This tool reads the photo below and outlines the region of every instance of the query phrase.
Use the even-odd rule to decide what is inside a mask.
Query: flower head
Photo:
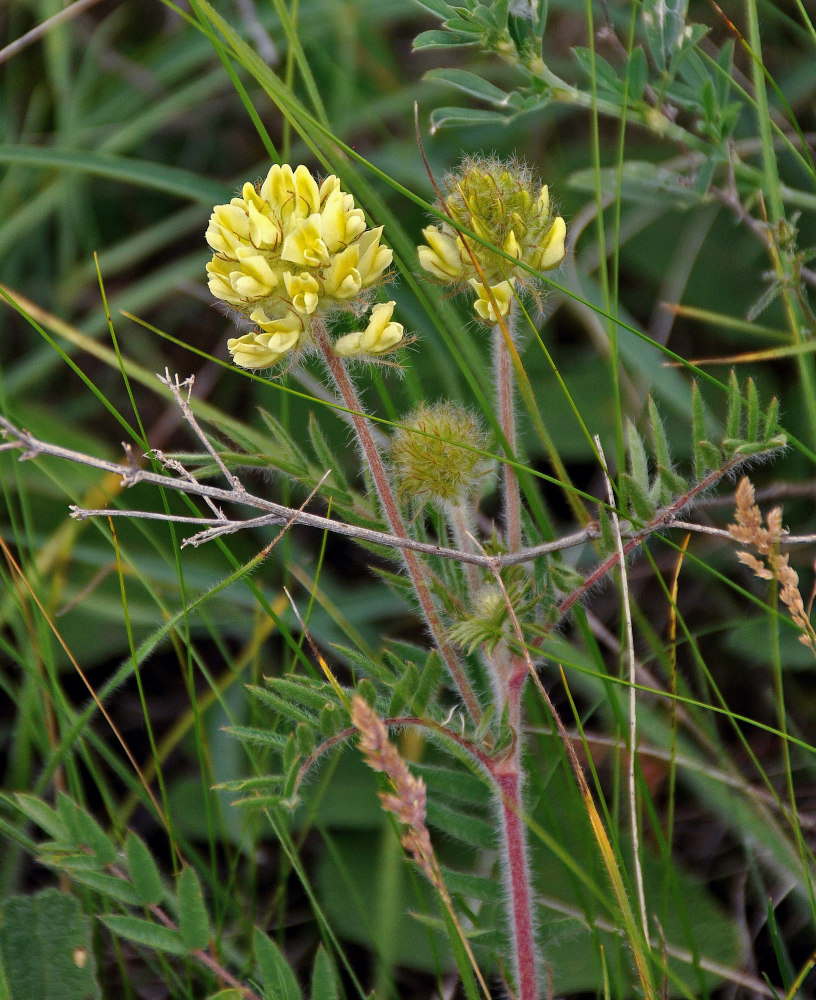
[[[491,158],[479,159],[466,158],[458,170],[446,176],[443,182],[446,193],[444,204],[438,206],[452,221],[476,234],[480,240],[463,238],[454,225],[446,221],[422,230],[426,243],[418,248],[419,263],[435,280],[448,285],[470,285],[477,293],[474,310],[480,319],[492,324],[508,312],[516,283],[523,286],[530,283],[530,273],[512,262],[511,257],[537,271],[550,270],[560,265],[565,255],[566,226],[563,218],[555,214],[550,201],[548,187],[540,184],[527,166]],[[496,253],[492,247],[498,247],[506,256]]]
[[[353,197],[341,189],[339,179],[332,174],[319,183],[305,166],[273,165],[262,184],[245,183],[239,196],[214,208],[205,237],[215,254],[207,266],[211,294],[257,325],[255,330],[227,343],[237,365],[253,368],[269,367],[291,350],[310,345],[311,323],[341,309],[359,311],[392,262],[392,251],[381,244],[382,228],[368,229],[363,211],[355,206]],[[402,339],[401,326],[390,322],[390,312],[379,337],[364,331],[365,349],[354,353],[380,353],[395,346]],[[375,307],[369,329],[383,318],[382,307]]]
[[[479,452],[487,448],[487,437],[477,417],[468,410],[449,401],[433,404],[420,404],[394,434],[391,447],[391,456],[400,494],[404,497],[428,499],[442,506],[460,504],[488,472],[489,464]]]

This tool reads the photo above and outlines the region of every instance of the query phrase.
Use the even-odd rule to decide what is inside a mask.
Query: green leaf
[[[115,935],[156,951],[178,955],[187,955],[190,950],[179,931],[139,918],[110,914],[101,914],[98,919]]]
[[[493,824],[466,813],[457,811],[438,801],[429,801],[427,808],[427,818],[428,824],[450,836],[464,843],[475,847],[493,849],[496,843],[496,834]]]
[[[623,94],[623,84],[620,74],[609,62],[595,52],[581,46],[575,46],[573,50],[573,54],[584,72],[590,79],[596,78],[598,88],[616,96]]]
[[[645,51],[641,46],[637,46],[631,52],[627,66],[627,73],[629,89],[629,97],[631,101],[636,102],[642,100],[648,78],[648,65]]]
[[[60,794],[58,801],[58,809],[66,824],[76,839],[76,843],[89,849],[102,865],[112,864],[117,858],[117,846],[107,835],[94,818],[66,795]]]
[[[742,416],[742,396],[738,379],[734,369],[731,369],[729,378],[728,391],[728,409],[727,413],[725,438],[737,438],[739,434]]]
[[[431,699],[442,681],[444,674],[444,669],[442,660],[438,650],[433,649],[428,656],[420,675],[419,682],[415,690],[410,706],[412,712],[417,715],[422,715]]]
[[[711,200],[709,196],[703,198],[685,183],[683,176],[677,172],[661,165],[644,161],[629,160],[623,164],[620,173],[621,198],[628,202],[659,207],[667,211],[671,209],[687,209]],[[587,192],[594,192],[599,178],[602,190],[616,190],[617,184],[618,168],[604,168],[597,172],[592,168],[571,172],[569,180],[570,187]]]
[[[628,473],[623,473],[621,477],[621,487],[631,510],[636,519],[646,522],[650,521],[655,512],[655,506],[650,498],[648,489],[644,490],[640,482]]]
[[[177,892],[180,930],[183,938],[190,949],[203,950],[207,948],[210,938],[209,919],[199,878],[194,868],[188,865],[183,868],[178,880]]]
[[[313,969],[311,985],[311,1000],[338,1000],[339,995],[337,981],[331,961],[322,944],[317,948]]]
[[[447,908],[442,906],[442,915],[450,944],[465,993],[467,1000],[480,1000],[481,994],[476,982],[474,971],[460,934]]]
[[[682,45],[686,23],[688,0],[644,0],[642,9],[641,20],[644,27],[646,38],[654,61],[660,71],[666,71],[670,64],[673,53]]]
[[[331,451],[321,428],[313,413],[309,416],[309,435],[320,469],[319,475],[329,472],[330,474],[320,489],[330,493],[333,487],[340,490],[341,494],[337,501],[347,504],[352,503],[351,489],[342,472],[340,463]]]
[[[0,163],[11,163],[50,170],[74,171],[115,181],[124,185],[141,187],[164,192],[185,200],[192,200],[208,207],[228,201],[232,193],[228,185],[205,178],[186,170],[153,162],[85,149],[80,150],[62,149],[42,146],[0,145]]]
[[[346,713],[340,709],[338,705],[331,703],[326,703],[320,713],[319,728],[324,737],[331,737],[337,734],[347,724],[348,720]]]
[[[265,1000],[302,1000],[302,995],[293,971],[277,946],[272,940],[256,928],[253,933],[253,942],[255,958],[257,963]]]
[[[447,19],[453,15],[453,8],[443,0],[413,0],[414,3],[426,10],[430,13],[443,19]]]
[[[689,485],[684,478],[672,470],[661,467],[658,470],[658,476],[663,488],[660,498],[660,503],[664,505],[669,504],[676,497],[681,496],[688,491]]]
[[[645,495],[649,491],[649,481],[648,458],[644,444],[633,422],[627,417],[626,421],[625,432],[628,456],[629,472],[631,479],[635,481],[640,489]]]
[[[52,888],[32,896],[10,896],[0,904],[0,968],[5,975],[6,996],[18,1000],[94,1000],[102,996],[97,982],[90,921],[83,913],[77,898]]]
[[[723,455],[721,449],[707,440],[703,440],[696,445],[701,458],[703,470],[716,470],[721,466],[723,459]]]
[[[410,704],[419,684],[420,674],[415,664],[409,662],[405,667],[403,674],[395,688],[389,705],[388,716],[395,716],[399,714],[406,704]]]
[[[451,31],[433,29],[419,33],[415,38],[413,44],[414,51],[425,49],[434,49],[453,48],[478,44],[478,40],[469,34],[456,33]]]
[[[665,428],[653,397],[649,395],[648,400],[648,410],[655,458],[658,465],[666,469],[673,469],[673,464]]]
[[[125,845],[129,873],[140,902],[145,905],[156,905],[162,900],[164,893],[164,888],[159,870],[150,851],[138,835],[130,831],[127,837]]]
[[[694,474],[697,481],[701,480],[709,466],[701,447],[707,436],[707,430],[704,406],[697,382],[692,382],[692,437],[694,452]]]
[[[315,740],[314,729],[305,723],[301,722],[296,726],[295,733],[295,738],[299,755],[304,757],[308,757],[314,752],[315,746]]]
[[[767,443],[775,434],[779,417],[779,401],[777,397],[773,397],[763,417],[761,434],[763,441]]]
[[[483,109],[443,107],[434,110],[431,114],[430,119],[432,132],[442,128],[463,126],[467,127],[487,125],[493,126],[506,124],[514,118],[516,114],[503,115],[499,112]]]
[[[270,730],[253,727],[232,726],[225,728],[225,732],[244,742],[262,746],[270,747],[279,752],[283,750],[285,743],[288,738],[288,733],[277,733]]]
[[[745,395],[747,407],[746,428],[744,436],[746,441],[750,443],[756,442],[759,436],[760,410],[758,392],[754,380],[750,378],[746,382]]]
[[[448,83],[460,90],[476,98],[498,106],[507,106],[511,99],[511,95],[475,74],[464,70],[440,68],[442,69],[432,69],[424,74],[424,79],[431,81],[439,81]]]
[[[132,883],[123,878],[95,870],[81,869],[68,864],[58,866],[74,882],[86,886],[103,895],[109,900],[115,901],[128,906],[138,906],[143,904]]]
[[[18,808],[32,821],[57,841],[66,841],[69,837],[69,831],[63,820],[57,812],[37,797],[21,793],[14,794],[14,800]]]

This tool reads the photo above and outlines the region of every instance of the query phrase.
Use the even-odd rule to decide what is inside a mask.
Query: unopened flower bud
[[[404,498],[426,498],[436,503],[458,505],[470,494],[489,469],[489,463],[480,452],[487,448],[487,438],[476,415],[463,407],[449,402],[421,404],[395,433],[392,441],[391,456],[400,495]]]

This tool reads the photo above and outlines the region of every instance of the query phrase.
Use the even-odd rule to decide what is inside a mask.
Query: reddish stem
[[[520,753],[518,748],[505,764],[513,766],[502,773],[494,774],[500,794],[503,825],[506,872],[510,893],[510,908],[511,929],[513,940],[517,995],[518,1000],[538,1000],[536,948],[526,843],[526,832],[521,813],[521,768]]]
[[[398,506],[383,462],[368,425],[365,412],[342,359],[334,354],[327,332],[321,323],[313,322],[312,335],[350,416],[362,451],[367,461],[385,514],[394,535],[407,539],[409,535]],[[423,613],[445,663],[472,719],[477,722],[481,717],[481,710],[472,688],[456,655],[444,635],[444,627],[434,605],[431,593],[418,558],[412,550],[403,549],[402,556]]]

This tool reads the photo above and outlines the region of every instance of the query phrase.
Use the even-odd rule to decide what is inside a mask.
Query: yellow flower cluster
[[[245,368],[269,368],[290,351],[310,345],[311,322],[341,308],[358,310],[369,290],[378,285],[392,260],[392,251],[380,243],[382,228],[367,229],[363,211],[355,206],[353,196],[341,190],[339,179],[332,174],[319,184],[305,166],[274,165],[261,185],[245,184],[240,195],[214,209],[205,236],[215,255],[207,265],[210,292],[256,324],[256,329],[227,343],[235,363]],[[385,353],[403,340],[403,326],[391,321],[394,303],[375,305],[367,330],[340,338],[336,346],[344,356]]]
[[[547,185],[541,186],[526,166],[514,163],[508,164],[495,158],[475,159],[466,158],[458,170],[444,178],[447,193],[444,206],[437,206],[455,222],[478,236],[480,241],[470,239],[467,246],[456,227],[446,222],[422,230],[427,245],[418,247],[419,263],[434,279],[443,284],[470,285],[478,295],[473,308],[480,319],[491,324],[509,311],[516,285],[530,284],[530,274],[490,248],[498,247],[507,255],[539,272],[556,268],[564,260],[566,228],[563,218],[554,214]],[[472,252],[478,263],[477,269],[468,250]]]

